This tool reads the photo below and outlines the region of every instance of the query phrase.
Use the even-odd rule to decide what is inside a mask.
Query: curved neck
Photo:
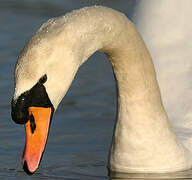
[[[183,147],[177,142],[175,135],[170,126],[167,115],[162,104],[159,88],[157,82],[153,64],[150,56],[145,46],[143,41],[138,34],[132,24],[128,22],[125,29],[129,31],[124,31],[113,39],[110,43],[101,50],[108,55],[113,67],[117,83],[118,91],[118,111],[117,120],[113,137],[110,154],[109,165],[110,169],[115,171],[134,172],[157,172],[174,171],[182,168],[186,166],[189,167]]]
[[[64,23],[62,23],[61,18],[57,20],[57,31],[61,33],[57,36],[58,42],[63,46],[57,46],[56,53],[61,53],[61,55],[68,55],[72,60],[68,65],[69,69],[68,74],[72,71],[71,76],[68,75],[69,82],[71,82],[79,66],[90,56],[99,49],[108,55],[113,67],[117,82],[118,90],[118,112],[117,121],[113,138],[110,156],[110,161],[109,165],[111,169],[115,171],[135,172],[139,171],[150,172],[173,171],[188,167],[183,149],[176,140],[175,136],[168,122],[167,116],[162,104],[160,94],[152,61],[150,56],[142,40],[136,31],[132,23],[122,14],[109,8],[99,7],[86,8],[80,11],[76,11],[64,17]],[[77,68],[71,68],[76,64]],[[65,29],[60,32],[58,29]],[[65,24],[64,27],[58,25]],[[63,45],[67,41],[67,46]],[[62,73],[57,72],[60,74],[59,79]]]

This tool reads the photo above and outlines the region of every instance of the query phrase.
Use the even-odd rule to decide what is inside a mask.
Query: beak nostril
[[[30,115],[30,125],[32,133],[33,134],[36,128],[35,120],[33,115]]]
[[[27,163],[27,161],[25,159],[23,166],[23,170],[29,175],[33,175],[33,173],[29,171]]]

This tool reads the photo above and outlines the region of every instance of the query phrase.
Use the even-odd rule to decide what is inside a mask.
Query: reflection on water
[[[133,180],[138,179],[143,180],[141,179],[145,180],[148,179],[157,180],[161,179],[166,180],[170,179],[174,180],[179,179],[191,179],[192,175],[192,170],[188,170],[186,171],[170,173],[156,174],[158,173],[152,174],[154,173],[149,174],[151,173],[142,174],[144,173],[128,173],[130,174],[122,173],[115,173],[113,172],[109,175],[111,176],[110,180],[118,180],[123,179],[121,180],[131,179]]]

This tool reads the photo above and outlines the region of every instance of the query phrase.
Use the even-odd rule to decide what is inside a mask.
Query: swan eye
[[[26,102],[28,102],[29,101],[28,96],[28,91],[22,94],[21,95],[17,100],[16,103],[13,99],[12,102],[12,113],[11,111],[12,119],[18,124],[23,124],[27,122],[28,120],[28,112]]]
[[[38,83],[40,84],[44,84],[47,80],[47,75],[46,74],[44,75],[39,79]]]

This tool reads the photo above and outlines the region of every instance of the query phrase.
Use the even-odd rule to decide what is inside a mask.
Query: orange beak
[[[30,120],[25,124],[26,138],[25,148],[23,154],[22,160],[22,164],[24,169],[28,174],[32,174],[35,172],[39,165],[44,151],[48,135],[49,127],[52,114],[52,108],[50,107],[46,108],[42,107],[29,107],[28,112],[29,110],[29,114]]]

